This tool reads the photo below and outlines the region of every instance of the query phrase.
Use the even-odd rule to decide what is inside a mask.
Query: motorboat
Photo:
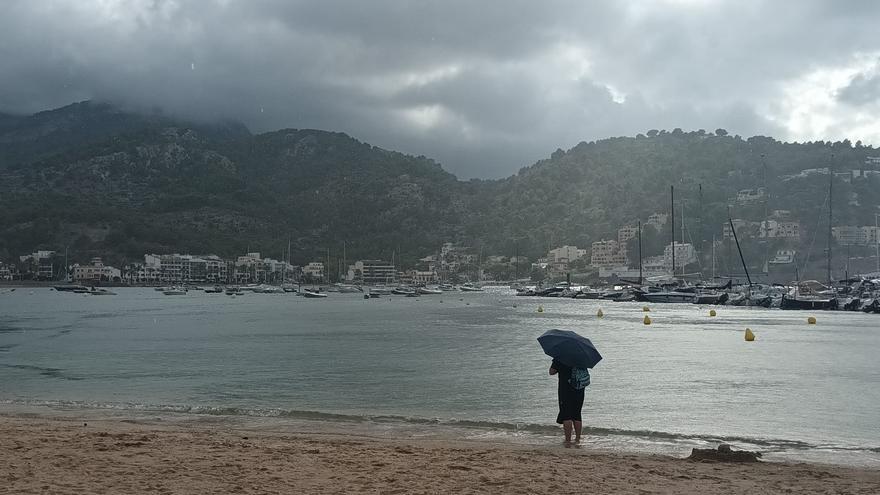
[[[693,303],[697,304],[720,305],[725,303],[729,298],[729,294],[725,292],[716,292],[702,292],[698,293],[694,296]]]
[[[232,296],[237,295],[242,295],[243,291],[238,287],[227,287],[225,290],[225,294],[228,295]]]
[[[304,289],[301,293],[301,295],[307,298],[327,298],[328,294],[323,292],[315,291],[308,289]]]
[[[482,287],[471,284],[467,283],[462,285],[458,288],[462,291],[471,292],[479,292],[483,291]]]
[[[88,294],[97,296],[108,295],[117,295],[116,293],[106,289],[100,288],[92,288],[92,290],[88,291]]]
[[[80,285],[64,285],[60,286],[55,286],[54,289],[59,292],[73,292],[78,289],[86,289],[87,291],[87,287]]]
[[[224,292],[223,288],[218,285],[215,285],[215,286],[203,289],[205,293],[222,293]]]
[[[188,291],[184,288],[174,287],[172,287],[165,290],[163,290],[163,294],[166,295],[186,295]]]
[[[439,289],[434,289],[426,287],[419,287],[417,292],[419,293],[417,294],[428,295],[439,295],[443,293],[443,291]]]
[[[344,284],[336,284],[336,288],[338,292],[343,293],[356,293],[363,292],[361,288],[357,286]]]
[[[406,295],[415,294],[415,290],[407,287],[398,287],[391,290],[390,293],[396,295]]]
[[[647,302],[656,303],[693,303],[696,299],[696,294],[692,292],[670,291],[658,291],[654,292],[643,292],[640,297]]]

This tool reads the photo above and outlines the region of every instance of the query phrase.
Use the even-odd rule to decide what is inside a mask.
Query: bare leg
[[[575,442],[578,443],[580,442],[582,431],[582,421],[574,421],[575,438]]]
[[[573,420],[563,420],[563,424],[565,439],[565,443],[571,443],[571,439],[573,427]]]

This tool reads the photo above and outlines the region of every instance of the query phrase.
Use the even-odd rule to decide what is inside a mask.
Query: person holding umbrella
[[[582,410],[585,387],[589,385],[590,381],[589,369],[599,362],[602,358],[590,340],[571,331],[559,330],[550,330],[537,338],[546,354],[553,358],[548,374],[558,376],[558,397],[559,411],[556,422],[563,425],[566,445],[571,444],[573,431],[576,443],[580,441],[582,432]]]

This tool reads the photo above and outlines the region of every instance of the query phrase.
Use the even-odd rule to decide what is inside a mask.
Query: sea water
[[[287,294],[250,294],[235,297],[192,291],[184,296],[167,296],[151,289],[116,289],[117,296],[81,295],[42,288],[0,289],[0,402],[6,405],[98,410],[156,412],[350,422],[416,434],[442,430],[459,436],[540,444],[560,441],[556,415],[556,378],[548,375],[549,362],[535,339],[548,328],[570,329],[590,337],[605,358],[593,369],[583,410],[587,444],[601,448],[684,454],[691,448],[721,443],[764,452],[766,458],[880,466],[880,316],[846,312],[809,312],[720,306],[710,318],[710,307],[687,304],[654,304],[646,314],[641,303],[516,297],[506,288],[490,288],[480,293],[450,292],[413,298],[394,296],[365,300],[361,294],[331,294],[327,299],[309,299]],[[743,340],[747,326],[758,336],[755,342]],[[807,325],[807,316],[816,316],[817,324]],[[643,325],[644,314],[650,315],[652,325]]]

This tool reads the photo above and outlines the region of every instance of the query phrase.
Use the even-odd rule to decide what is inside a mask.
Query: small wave
[[[554,435],[560,431],[557,425],[529,423],[415,417],[400,415],[362,415],[331,413],[308,410],[297,410],[277,408],[239,407],[199,405],[120,403],[48,400],[0,400],[0,404],[7,404],[72,409],[94,409],[223,416],[235,416],[295,419],[334,422],[398,424],[424,426],[442,426],[467,429],[477,429],[541,435]],[[846,451],[880,453],[880,447],[818,445],[796,440],[756,438],[741,436],[725,436],[681,433],[647,430],[634,430],[584,426],[584,434],[600,437],[631,437],[650,441],[683,442],[698,442],[711,444],[724,443],[762,448],[769,451],[841,450]]]
[[[63,372],[64,370],[56,368],[47,368],[30,365],[0,364],[0,366],[8,368],[16,369],[37,371],[41,375],[50,377],[76,381],[77,380],[82,380],[82,378],[66,375]]]

